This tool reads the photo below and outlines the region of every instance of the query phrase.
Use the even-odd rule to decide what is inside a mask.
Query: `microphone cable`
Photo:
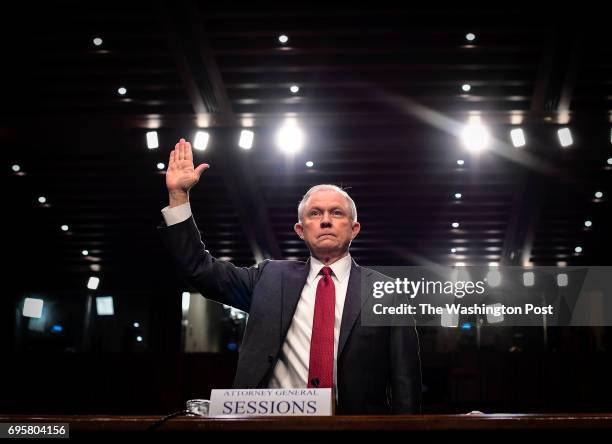
[[[170,414],[165,416],[151,424],[151,425],[147,427],[146,431],[152,431],[157,429],[167,421],[173,418],[178,416],[187,414],[189,412],[185,409],[183,409]]]

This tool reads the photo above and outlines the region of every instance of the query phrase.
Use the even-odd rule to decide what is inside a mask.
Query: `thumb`
[[[210,165],[205,163],[199,165],[194,171],[199,179],[201,175],[206,169],[207,169],[211,166]]]

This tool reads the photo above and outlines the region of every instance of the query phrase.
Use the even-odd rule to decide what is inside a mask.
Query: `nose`
[[[321,228],[327,228],[331,227],[331,220],[332,220],[329,213],[328,212],[324,212],[321,221]]]

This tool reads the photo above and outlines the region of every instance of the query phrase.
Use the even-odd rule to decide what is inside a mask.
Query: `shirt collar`
[[[342,282],[343,280],[348,278],[351,269],[352,261],[350,254],[347,254],[346,256],[328,266],[332,269],[333,276],[334,275],[338,281],[338,282]],[[308,284],[312,284],[314,280],[319,274],[321,270],[325,265],[320,261],[312,256],[310,258],[310,269],[309,274],[307,280]]]

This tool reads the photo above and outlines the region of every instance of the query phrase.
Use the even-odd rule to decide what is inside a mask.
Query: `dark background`
[[[610,204],[612,85],[612,42],[604,11],[538,11],[508,8],[433,8],[377,4],[367,9],[228,2],[82,2],[60,1],[6,11],[3,34],[0,142],[4,158],[6,285],[1,304],[0,413],[164,413],[180,409],[186,399],[208,396],[209,389],[231,386],[244,321],[236,321],[223,309],[218,353],[183,353],[181,292],[188,289],[178,280],[155,232],[167,201],[163,173],[155,165],[164,161],[180,136],[191,139],[199,124],[211,134],[208,149],[194,156],[212,166],[191,194],[192,208],[209,251],[240,266],[250,266],[262,258],[305,259],[308,253],[292,231],[299,199],[311,185],[330,182],[347,188],[357,204],[362,230],[350,252],[360,265],[487,265],[610,265]],[[541,328],[483,328],[479,341],[473,327],[464,329],[421,329],[426,413],[608,411],[612,397],[609,328],[550,328],[546,342]],[[465,150],[457,136],[458,128],[477,113],[489,127],[493,138],[490,148],[477,156]],[[273,135],[288,112],[297,117],[307,137],[304,148],[292,157],[278,151]],[[42,297],[50,311],[42,331],[33,331],[20,311],[24,297]],[[115,316],[86,316],[87,301],[106,294],[114,297]],[[244,126],[256,132],[253,149],[244,152],[236,143]],[[527,146],[514,149],[508,134],[515,126],[525,129]],[[570,127],[575,144],[561,149],[556,130]],[[157,130],[161,147],[147,150],[145,132]],[[88,290],[85,283],[92,274],[101,278],[97,291]],[[290,36],[286,46],[277,41],[280,33]],[[298,95],[288,92],[292,84],[301,86]],[[91,43],[96,36],[104,40],[100,47]]]

